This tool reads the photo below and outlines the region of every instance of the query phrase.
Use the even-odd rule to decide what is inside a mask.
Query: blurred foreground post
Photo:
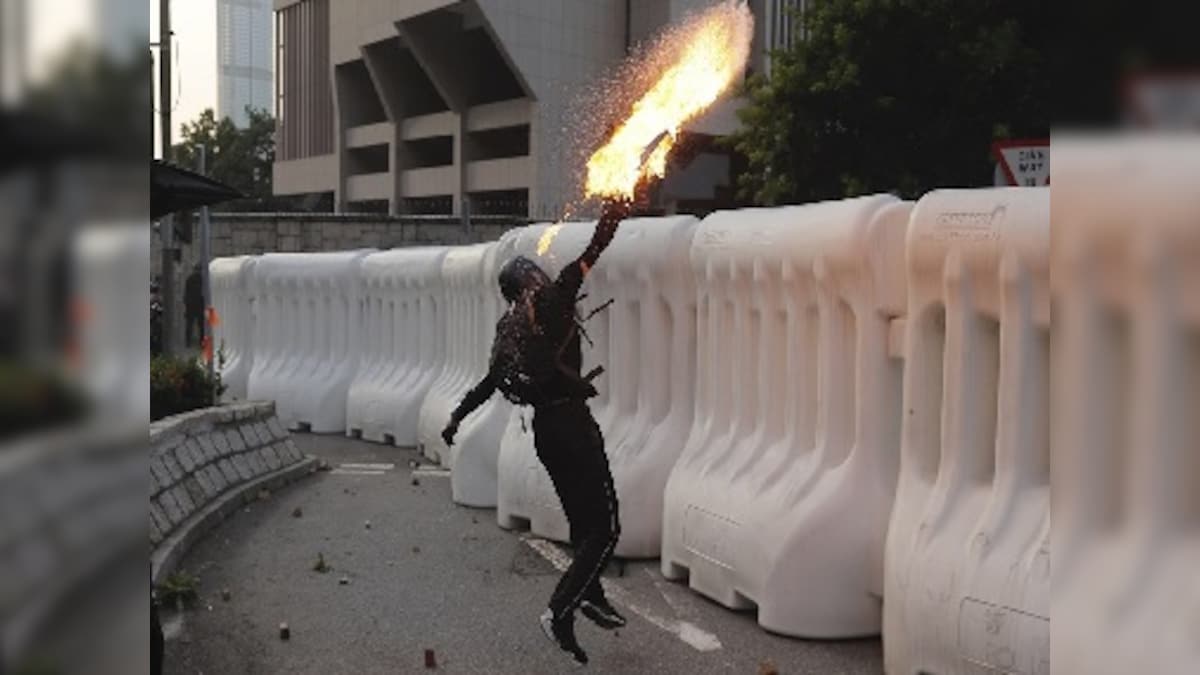
[[[214,332],[209,322],[213,305],[209,273],[211,225],[208,206],[201,206],[200,229],[200,251],[201,283],[203,296],[204,314],[204,319],[201,323],[201,344],[204,345],[206,339],[208,348],[205,354],[209,378],[211,382],[213,377],[216,346],[213,342]],[[198,172],[202,175],[206,175],[206,146],[198,143]]]
[[[177,304],[174,265],[174,231],[173,216],[167,215],[160,220],[160,234],[162,245],[160,286],[163,305],[163,351],[168,355],[176,352],[175,312]],[[159,53],[159,109],[161,117],[161,156],[164,162],[170,162],[172,158],[171,145],[171,53],[170,0],[160,0]]]

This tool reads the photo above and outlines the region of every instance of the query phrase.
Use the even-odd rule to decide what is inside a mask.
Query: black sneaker
[[[626,619],[620,614],[604,599],[596,601],[584,600],[580,605],[580,609],[585,616],[602,628],[610,630],[626,626]]]
[[[538,619],[544,634],[561,649],[572,654],[576,662],[583,664],[588,663],[588,657],[576,640],[573,626],[574,622],[573,615],[569,615],[560,620],[555,619],[551,610],[547,609]]]

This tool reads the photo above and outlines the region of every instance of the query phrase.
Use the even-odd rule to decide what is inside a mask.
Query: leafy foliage
[[[798,19],[806,29],[805,38],[773,55],[771,76],[754,75],[746,85],[748,104],[739,114],[744,125],[728,141],[748,158],[749,170],[738,179],[742,195],[767,204],[811,201],[890,191],[910,198],[937,187],[987,185],[992,182],[991,142],[998,139],[1048,136],[1050,91],[1045,50],[1050,30],[1047,4],[1032,0],[818,0]]]
[[[220,379],[219,370],[214,370],[214,376],[210,378],[205,365],[196,358],[157,355],[151,359],[151,390],[150,395],[151,421],[196,409],[214,405],[225,389]]]
[[[192,607],[198,600],[199,578],[185,571],[181,570],[168,576],[168,578],[160,584],[157,590],[157,598],[160,605],[169,607],[179,604],[185,607]]]
[[[217,120],[212,109],[205,109],[196,120],[182,125],[181,132],[183,140],[174,146],[174,162],[182,167],[192,169],[198,166],[199,144],[205,145],[206,175],[241,191],[253,200],[269,199],[272,195],[272,167],[274,160],[274,120],[267,111],[247,107],[248,126],[241,130],[227,117]]]
[[[0,360],[0,438],[6,438],[49,428],[82,419],[87,411],[87,400],[84,394],[56,373],[9,360]]]

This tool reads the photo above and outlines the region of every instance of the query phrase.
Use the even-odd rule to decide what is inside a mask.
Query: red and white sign
[[[992,151],[1009,185],[1016,186],[1044,186],[1050,184],[1050,139],[1045,139],[1007,140],[993,142]]]

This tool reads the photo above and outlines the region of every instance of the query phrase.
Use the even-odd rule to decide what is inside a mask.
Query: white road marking
[[[340,467],[336,469],[334,469],[329,473],[336,475],[382,475],[386,474],[386,471],[380,470],[345,469]]]
[[[683,616],[686,612],[677,599],[673,597],[674,594],[669,591],[668,585],[660,578],[655,576],[650,569],[644,567],[644,571],[651,581],[660,595],[666,603],[670,607],[677,617]]]
[[[372,470],[389,471],[395,468],[395,463],[343,463],[338,466],[345,469],[355,469]]]
[[[631,594],[621,587],[605,579],[600,579],[606,595],[612,600],[626,607],[632,612],[653,625],[677,637],[686,644],[701,652],[718,650],[722,648],[722,644],[717,636],[702,629],[689,622],[660,617],[637,603]],[[571,562],[571,558],[548,541],[525,536],[521,536],[524,542],[560,571],[565,571]]]
[[[411,472],[413,477],[449,477],[452,472],[448,469],[438,468],[436,469],[415,469]]]

